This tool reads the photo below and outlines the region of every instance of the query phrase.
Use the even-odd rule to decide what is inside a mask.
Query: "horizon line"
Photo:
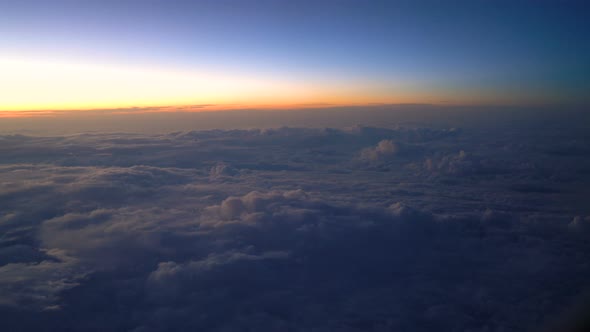
[[[567,106],[572,107],[583,107],[588,105],[569,103],[539,103],[505,104],[477,103],[453,103],[449,102],[433,103],[367,103],[345,104],[319,102],[315,103],[271,104],[256,104],[252,105],[244,104],[199,104],[177,105],[126,106],[103,108],[57,108],[22,110],[0,110],[0,118],[56,117],[66,115],[117,115],[167,113],[203,113],[237,111],[291,111],[321,109],[335,109],[358,108],[364,107],[371,108],[394,107],[433,107],[446,108],[453,107],[462,108],[466,107],[481,108],[524,108],[535,107],[546,108]]]

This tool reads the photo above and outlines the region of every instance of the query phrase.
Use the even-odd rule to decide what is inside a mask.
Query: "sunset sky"
[[[537,1],[534,6],[516,1],[465,1],[459,6],[450,6],[445,2],[434,1],[428,6],[415,6],[412,1],[209,1],[175,1],[172,7],[168,1],[24,1],[0,1],[0,111],[59,110],[215,104],[217,108],[258,107],[304,107],[308,105],[347,105],[421,103],[451,105],[510,105],[587,104],[590,45],[587,41],[589,28],[584,2],[565,1]]]
[[[131,332],[233,331],[346,332],[402,332],[468,331],[473,332],[590,331],[590,227],[590,0],[0,0],[0,332],[110,331]]]

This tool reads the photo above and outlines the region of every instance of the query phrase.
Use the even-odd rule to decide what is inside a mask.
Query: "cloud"
[[[572,230],[576,232],[584,233],[588,233],[590,230],[590,216],[583,217],[581,216],[577,216],[573,218],[573,219],[568,225],[568,227]]]
[[[479,172],[482,168],[481,162],[462,150],[458,153],[440,157],[438,160],[429,158],[425,161],[424,165],[425,169],[431,172],[455,175],[467,175]]]
[[[212,179],[216,179],[225,177],[229,177],[234,176],[239,174],[239,171],[227,164],[223,163],[219,163],[210,168],[212,169],[210,171],[210,176]]]
[[[386,160],[395,156],[400,152],[401,148],[399,144],[394,142],[390,140],[383,140],[378,143],[376,147],[372,148],[368,148],[361,151],[361,159],[369,161],[374,162],[382,160]]]
[[[184,296],[182,293],[188,291],[192,288],[200,291],[209,284],[213,282],[221,284],[220,279],[228,279],[239,278],[245,281],[250,277],[259,278],[260,276],[254,275],[256,264],[261,261],[264,265],[266,260],[271,260],[284,259],[288,258],[288,253],[279,251],[273,252],[266,252],[258,255],[235,251],[220,253],[214,253],[201,260],[179,264],[171,261],[159,263],[157,269],[148,274],[147,283],[149,296],[155,301],[160,302],[167,302],[172,301]]]
[[[22,307],[36,309],[53,310],[59,308],[58,302],[60,293],[73,287],[77,286],[85,274],[82,270],[78,268],[76,258],[67,256],[62,250],[56,249],[46,250],[47,259],[41,261],[36,263],[9,263],[0,267],[0,289],[3,295],[0,301],[0,306]]]
[[[117,330],[144,331],[215,330],[371,331],[388,330],[524,330],[534,328],[561,311],[586,284],[590,251],[586,241],[588,213],[584,199],[590,178],[583,171],[589,162],[578,153],[564,153],[550,159],[528,132],[499,131],[493,140],[476,130],[356,127],[348,128],[288,128],[195,131],[153,135],[101,133],[55,137],[2,136],[0,170],[0,315],[9,330]]]

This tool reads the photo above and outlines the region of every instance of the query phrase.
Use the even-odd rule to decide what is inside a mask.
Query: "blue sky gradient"
[[[167,1],[60,1],[17,1],[0,3],[0,32],[3,41],[0,46],[3,56],[58,61],[139,66],[143,68],[164,68],[176,71],[207,70],[251,77],[261,77],[325,87],[343,84],[355,87],[358,93],[385,96],[390,92],[410,90],[418,96],[435,96],[439,99],[414,100],[418,102],[490,103],[494,104],[585,103],[590,69],[589,22],[585,2],[565,1],[454,1],[448,2],[374,1],[176,1],[172,4]]]

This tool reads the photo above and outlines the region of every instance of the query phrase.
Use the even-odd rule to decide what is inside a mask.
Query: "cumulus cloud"
[[[400,148],[399,144],[394,142],[390,140],[383,140],[378,143],[376,147],[364,149],[361,153],[361,159],[374,162],[382,160],[391,158],[398,154],[401,148]]]

